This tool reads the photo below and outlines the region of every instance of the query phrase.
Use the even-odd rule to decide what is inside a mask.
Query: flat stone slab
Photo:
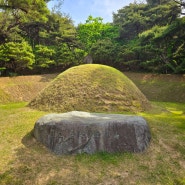
[[[85,153],[91,154],[102,151],[111,153],[118,152],[141,152],[146,149],[150,142],[151,136],[149,128],[144,118],[139,116],[116,114],[110,114],[92,113],[76,111],[66,113],[58,114],[49,114],[42,117],[35,123],[34,130],[34,135],[37,140],[43,144],[53,152],[60,155],[62,154]]]

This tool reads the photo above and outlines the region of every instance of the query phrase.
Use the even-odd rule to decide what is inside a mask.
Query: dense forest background
[[[120,70],[125,71],[130,70],[130,71],[183,74],[185,73],[185,18],[183,15],[182,9],[185,5],[184,1],[180,0],[147,0],[147,4],[135,2],[118,10],[116,13],[113,13],[113,23],[103,23],[103,19],[100,17],[89,16],[85,23],[81,23],[77,26],[74,25],[72,19],[58,10],[57,6],[51,10],[48,9],[47,4],[50,0],[0,0],[0,76],[31,74],[51,72],[57,72],[68,68],[72,66],[82,64],[86,56],[91,56],[94,63],[98,63],[112,66]]]

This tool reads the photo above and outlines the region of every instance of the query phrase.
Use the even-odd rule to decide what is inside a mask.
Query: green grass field
[[[185,103],[167,102],[162,102],[152,101],[152,109],[148,112],[137,113],[146,119],[150,127],[152,135],[152,139],[149,148],[143,153],[136,154],[126,153],[118,153],[114,154],[100,153],[93,155],[87,155],[55,156],[49,151],[35,140],[32,135],[32,131],[35,122],[38,118],[48,113],[31,109],[26,106],[27,102],[21,102],[0,103],[0,185],[87,185],[130,185],[134,184],[139,185],[185,185]]]

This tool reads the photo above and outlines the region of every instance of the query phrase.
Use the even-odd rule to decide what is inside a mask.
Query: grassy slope
[[[122,73],[114,68],[108,66],[96,64],[87,64],[73,67],[69,69],[57,76],[54,81],[51,82],[50,85],[45,88],[29,105],[33,108],[40,110],[55,112],[64,112],[76,110],[94,112],[120,112],[125,111],[136,112],[149,109],[150,108],[150,104],[146,98],[136,86]]]
[[[149,100],[154,101],[160,101],[173,102],[177,102],[184,103],[185,101],[185,75],[176,75],[156,74],[132,73],[128,72],[130,73],[125,73],[138,87],[145,95]]]
[[[50,152],[35,141],[31,134],[35,122],[39,117],[48,113],[29,109],[24,102],[18,103],[0,104],[0,185],[34,185],[46,185],[77,184],[81,185],[96,184],[102,185],[107,184],[125,184],[129,185],[134,184],[140,185],[173,184],[181,185],[185,184],[185,100],[184,103],[175,103],[153,102],[154,108],[149,112],[140,114],[146,118],[150,126],[152,134],[152,141],[149,148],[143,154],[108,154],[102,153],[94,155],[60,156],[53,156]],[[46,82],[52,78],[44,78]],[[185,82],[181,82],[182,88]],[[177,89],[174,82],[174,89]],[[167,97],[172,98],[166,94]]]
[[[47,74],[45,75],[26,76],[10,77],[1,77],[0,80],[0,103],[14,102],[21,101],[29,101],[38,94],[38,92],[42,90],[55,76],[56,78],[56,74]]]
[[[158,75],[152,74],[136,73],[126,72],[125,75],[130,78],[145,95],[149,100],[154,101],[159,101],[178,102],[185,103],[185,75]],[[37,95],[43,88],[47,86],[49,82],[55,78],[59,74],[47,74],[43,75],[28,76],[10,77],[12,78],[6,77],[0,77],[0,103],[5,103],[15,101],[29,101]]]

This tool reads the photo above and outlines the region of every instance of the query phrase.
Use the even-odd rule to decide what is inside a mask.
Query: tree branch
[[[185,6],[185,2],[176,0],[173,1],[182,6]]]
[[[21,7],[12,6],[6,5],[0,5],[0,9],[6,10],[7,9],[13,9],[11,10],[15,9],[14,10],[18,9],[26,13],[27,13],[29,12],[25,9]]]

